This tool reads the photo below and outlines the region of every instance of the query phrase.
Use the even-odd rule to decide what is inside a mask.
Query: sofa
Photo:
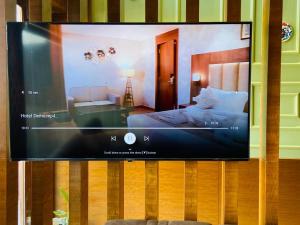
[[[88,87],[72,87],[69,91],[68,102],[68,106],[69,110],[71,110],[77,107],[94,106],[116,105],[120,105],[121,103],[121,96],[110,92],[107,86],[90,86]]]
[[[210,223],[195,221],[175,221],[159,220],[161,221],[153,220],[124,220],[118,219],[120,220],[110,220],[105,223],[105,225],[211,225]]]

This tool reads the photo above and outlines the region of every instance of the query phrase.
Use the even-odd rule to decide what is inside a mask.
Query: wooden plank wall
[[[262,168],[258,160],[253,159],[248,162],[231,163],[209,162],[185,162],[181,161],[173,162],[161,161],[131,162],[103,162],[75,163],[61,162],[44,164],[34,163],[30,164],[31,171],[27,181],[32,182],[30,197],[33,211],[33,224],[50,224],[53,208],[69,209],[72,224],[103,224],[108,219],[115,218],[136,219],[174,219],[181,220],[186,219],[210,222],[215,225],[225,222],[237,223],[241,225],[259,225],[259,217],[263,212],[259,212],[259,172]],[[299,188],[300,184],[300,160],[280,160],[279,178],[276,174],[279,159],[275,155],[275,162],[277,166],[269,171],[273,172],[268,180],[274,177],[278,184],[271,184],[271,188],[279,184],[279,189],[271,192],[269,204],[280,202],[278,209],[278,220],[280,225],[298,225],[300,220]],[[0,224],[16,224],[16,167],[7,162],[7,157],[2,150],[7,150],[6,143],[1,142],[0,177],[4,182],[0,184],[0,194],[7,197],[0,199]],[[31,21],[51,20],[51,7],[45,7],[45,3],[50,4],[51,1],[31,0],[29,4],[29,17]],[[89,1],[80,1],[70,0],[74,5],[68,7],[67,18],[71,21],[87,21],[90,17]],[[146,22],[158,22],[158,0],[145,0]],[[186,0],[187,21],[195,22],[199,20],[199,0]],[[240,1],[228,0],[227,11],[227,20],[236,21],[240,19]],[[108,1],[108,21],[115,22],[120,22],[120,6],[119,1]],[[7,120],[5,116],[5,107],[1,107],[0,123],[1,133],[6,131]],[[59,195],[60,187],[70,192],[70,206],[66,204]],[[6,84],[4,68],[0,77],[1,92],[5,93]],[[278,39],[274,48],[269,54],[278,61]],[[270,73],[275,74],[273,78],[278,82],[278,67],[270,67]],[[268,224],[277,224],[276,215],[271,212],[269,218]],[[1,93],[0,98],[1,105],[6,105],[6,100]],[[49,174],[54,179],[45,181],[45,174]],[[274,7],[276,16],[279,2],[275,2]],[[4,22],[4,14],[0,13],[1,26]],[[2,65],[6,64],[4,56],[0,57]],[[279,190],[280,195],[276,202],[276,196]],[[5,41],[1,39],[1,45]],[[0,54],[6,54],[2,50]],[[9,173],[10,178],[6,179]],[[1,6],[1,11],[5,8]]]
[[[7,110],[8,106],[7,97],[7,78],[6,73],[7,69],[6,48],[6,20],[15,21],[15,6],[14,8],[16,2],[12,0],[11,2],[3,1],[0,2],[0,106],[0,132],[1,136],[0,143],[0,224],[8,224],[17,225],[18,223],[17,217],[18,197],[17,195],[18,191],[18,166],[16,162],[9,162],[8,155],[8,123]]]

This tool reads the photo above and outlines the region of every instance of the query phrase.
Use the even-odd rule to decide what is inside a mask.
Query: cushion
[[[91,101],[90,94],[90,88],[88,87],[74,87],[70,89],[70,93],[71,97],[73,97],[75,102],[82,102]]]
[[[210,64],[209,67],[209,83],[211,87],[217,88],[221,88],[222,86],[222,64]]]
[[[96,106],[109,105],[114,104],[114,103],[110,101],[104,100],[105,101],[100,101],[80,102],[75,103],[74,106],[77,107],[92,106]]]
[[[212,225],[209,223],[194,221],[169,221],[168,225]]]
[[[147,220],[132,220],[134,219],[127,220],[117,219],[115,220],[109,220],[104,224],[107,225],[147,225]]]
[[[194,101],[197,102],[196,106],[200,107],[202,109],[207,109],[214,108],[217,102],[217,100],[213,94],[210,88],[208,88],[210,89],[202,88],[199,95],[193,98]]]
[[[244,91],[248,92],[248,87],[249,83],[248,85],[249,75],[249,62],[241,62],[239,66],[239,74],[238,87],[238,91]]]
[[[225,91],[224,90],[209,87],[206,89],[210,89],[217,101],[213,108],[222,111],[227,111],[235,113],[239,113],[244,111],[244,108],[246,103],[248,99],[248,93],[246,92]]]
[[[147,220],[147,224],[145,225],[157,225],[158,223],[158,221],[156,220]]]
[[[91,101],[107,100],[108,96],[107,97],[108,92],[108,88],[105,86],[96,86],[94,87],[90,87],[91,99]]]
[[[228,91],[237,91],[238,72],[239,68],[239,63],[225,63],[227,64],[223,64],[222,72],[223,74],[222,85],[222,89]]]

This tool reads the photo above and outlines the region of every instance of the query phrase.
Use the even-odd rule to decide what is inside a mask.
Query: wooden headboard
[[[201,75],[201,88],[204,88],[208,86],[209,82],[209,70],[210,64],[222,64],[231,63],[248,62],[249,60],[249,53],[250,47],[245,47],[247,48],[242,48],[230,50],[221,51],[217,52],[212,52],[192,55],[191,62],[191,99],[198,94],[198,90],[195,90],[195,85],[193,85],[192,78],[192,74],[195,73],[200,73]]]

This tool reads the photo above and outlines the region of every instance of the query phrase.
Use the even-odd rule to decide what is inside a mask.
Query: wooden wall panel
[[[28,5],[29,17],[29,21],[38,22],[40,22],[42,19],[42,0],[28,0]]]
[[[108,220],[113,219],[120,219],[124,218],[124,162],[114,161],[108,161],[107,166],[107,218]]]
[[[198,198],[197,200],[198,194],[198,162],[196,161],[186,161],[185,164],[185,202],[184,219],[187,220],[197,221],[197,208]]]
[[[90,161],[88,168],[89,172],[88,177],[89,175],[88,182],[89,189],[88,196],[88,224],[93,225],[104,224],[107,219],[107,162],[95,161]]]
[[[158,22],[158,0],[145,0],[145,8],[146,6],[145,11],[146,9],[145,16],[145,21],[149,23],[153,23]]]
[[[69,168],[69,220],[70,224],[75,225],[88,225],[88,162],[71,162]]]
[[[31,162],[31,193],[32,201],[31,199],[32,204],[31,213],[31,225],[51,225],[52,223],[55,196],[54,195],[54,164],[51,162]]]
[[[31,209],[27,209],[31,212],[31,217],[32,225],[48,225],[52,224],[53,213],[54,207],[54,201],[55,197],[54,192],[54,162],[30,162],[30,167],[31,173],[24,173],[32,177],[25,177],[25,183],[30,180],[31,184],[31,196],[27,196],[31,198]],[[45,0],[46,1],[38,0],[31,0],[28,2],[29,6],[28,8],[29,12],[29,20],[34,22],[47,21],[51,21],[52,17],[51,12],[52,8],[51,5],[51,1]]]
[[[7,139],[8,135],[8,124],[7,109],[8,105],[7,98],[7,75],[6,71],[7,67],[6,50],[6,34],[5,36],[6,25],[5,24],[6,20],[15,20],[15,5],[16,1],[7,1],[0,1],[0,70],[0,132],[1,136],[0,145],[0,209],[0,224],[9,224],[16,225],[18,224],[17,217],[18,213],[17,209],[18,203],[18,170],[16,162],[9,162],[8,157],[8,143]]]
[[[298,225],[300,220],[300,179],[299,181],[300,175],[300,160],[281,160],[279,164],[280,169],[279,176],[279,204],[278,219],[280,225]]]
[[[281,75],[281,38],[282,16],[282,0],[271,0],[270,3],[269,26],[268,56],[268,60],[267,91],[267,104],[266,113],[267,117],[266,124],[266,167],[260,169],[265,169],[266,181],[266,224],[278,224],[278,205],[279,183],[279,142],[280,110],[280,89],[281,81],[280,83]]]
[[[198,188],[197,190],[198,182],[198,165],[197,161],[186,161],[185,164],[185,204],[184,219],[187,220],[193,220],[197,221],[197,205],[198,198],[197,200]],[[199,0],[187,0],[186,3],[186,22],[199,22]]]
[[[220,220],[221,214],[220,215],[221,201],[221,175],[222,167],[220,162],[198,162],[198,194],[197,198],[198,202],[198,221],[205,221],[211,223],[215,225],[221,224]]]
[[[145,219],[145,161],[136,161],[134,162],[124,162],[124,219]]]
[[[82,1],[78,0],[67,0],[68,4],[67,5],[67,20],[71,22],[80,22],[80,2]]]
[[[238,162],[225,162],[225,214],[225,220],[224,218],[225,223],[230,224],[237,224],[238,222],[238,190],[239,192],[238,186],[239,170],[239,166]]]
[[[156,219],[157,221],[159,214],[159,185],[159,177],[158,173],[159,169],[159,165],[158,161],[145,161],[145,218],[148,219]]]
[[[184,218],[184,161],[160,161],[159,164],[159,220],[183,220]]]
[[[64,161],[60,161],[55,163],[55,192],[54,190],[55,196],[55,209],[66,210],[64,211],[69,211],[69,206],[62,196],[61,193],[62,190],[67,192],[68,194],[69,190],[69,162]]]
[[[186,22],[199,22],[199,0],[186,0]]]
[[[224,162],[223,169],[224,182],[223,186],[224,190],[224,209],[222,209],[224,213],[224,223],[233,224],[238,224],[238,187],[239,167],[238,162]],[[227,22],[239,22],[241,19],[241,0],[227,0]],[[246,55],[247,59],[245,61],[249,61],[249,55]],[[244,61],[243,59],[239,61]]]
[[[241,19],[241,0],[227,0],[227,21],[234,22],[239,22]]]
[[[120,0],[111,0],[107,1],[107,8],[108,22],[120,22]]]
[[[252,159],[247,162],[240,162],[238,166],[238,186],[237,199],[238,205],[237,209],[238,219],[238,225],[257,225],[258,223],[259,199],[258,201],[259,193],[258,195],[259,187],[259,161],[256,159]]]

